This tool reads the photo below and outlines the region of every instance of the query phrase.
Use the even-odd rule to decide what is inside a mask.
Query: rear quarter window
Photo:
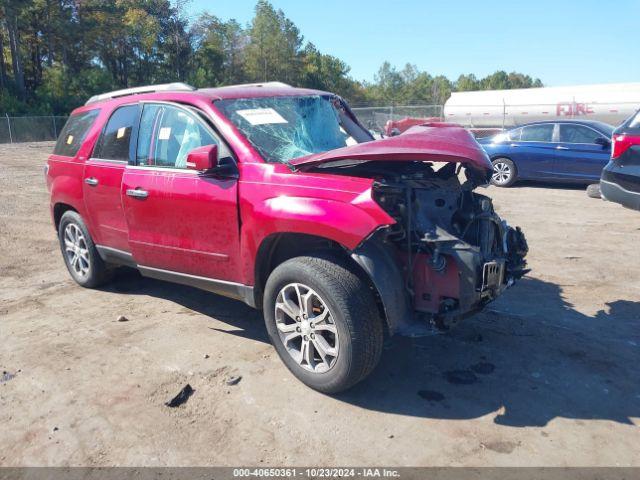
[[[68,119],[59,136],[54,149],[54,154],[63,156],[74,157],[80,148],[89,130],[92,126],[99,113],[99,109],[95,109],[73,115]]]

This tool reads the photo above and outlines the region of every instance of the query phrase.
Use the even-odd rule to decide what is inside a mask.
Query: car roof
[[[553,124],[557,123],[564,124],[562,123],[575,124],[581,124],[587,126],[597,127],[598,126],[607,125],[606,123],[594,120],[582,120],[570,119],[564,120],[550,120],[533,122],[520,125],[513,127],[513,129],[533,125]]]
[[[323,95],[332,94],[329,92],[312,89],[292,87],[284,84],[279,85],[274,83],[239,85],[200,89],[196,91],[217,100],[245,98],[258,98],[263,97],[286,96]]]
[[[73,113],[77,113],[113,103],[118,104],[133,102],[139,100],[188,101],[188,99],[213,101],[246,98],[281,97],[290,96],[333,95],[329,92],[319,90],[293,87],[279,82],[266,82],[266,83],[235,85],[211,88],[195,89],[178,89],[149,90],[137,93],[134,88],[130,94],[126,90],[113,92],[113,97],[106,94],[91,98],[85,105],[76,109]]]

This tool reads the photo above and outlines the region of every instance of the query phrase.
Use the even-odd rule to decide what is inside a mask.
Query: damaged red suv
[[[340,392],[368,376],[380,358],[384,338],[396,334],[415,334],[433,326],[440,328],[482,308],[525,273],[526,242],[520,230],[511,228],[495,213],[490,199],[473,190],[488,183],[492,169],[489,159],[470,134],[458,126],[436,123],[413,127],[399,136],[374,141],[341,98],[326,92],[295,88],[277,82],[198,90],[183,84],[143,87],[96,96],[72,113],[47,164],[47,181],[51,196],[51,212],[65,262],[73,279],[84,287],[96,287],[107,281],[114,266],[125,265],[137,268],[145,276],[189,285],[238,299],[263,311],[268,334],[284,364],[306,385],[323,392]]]

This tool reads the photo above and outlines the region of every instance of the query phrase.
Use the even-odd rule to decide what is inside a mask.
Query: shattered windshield
[[[264,158],[269,163],[286,163],[292,159],[315,153],[319,153],[370,140],[369,134],[351,119],[346,113],[339,100],[326,96],[313,95],[309,96],[288,96],[219,100],[216,105],[235,125]]]

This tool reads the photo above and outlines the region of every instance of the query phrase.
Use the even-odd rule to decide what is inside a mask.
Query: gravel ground
[[[346,394],[328,398],[305,387],[289,374],[267,341],[260,314],[241,303],[190,288],[142,278],[134,272],[122,272],[109,287],[89,291],[73,284],[64,266],[50,220],[42,168],[52,144],[0,145],[0,332],[0,440],[0,465],[336,465],[441,466],[528,465],[578,466],[640,465],[640,304],[640,214],[586,196],[584,190],[526,185],[510,189],[489,188],[500,214],[524,229],[529,240],[531,273],[483,313],[469,319],[450,333],[419,339],[398,339],[385,350],[380,366],[370,378]],[[163,405],[188,382],[195,391],[186,404],[173,410]],[[237,385],[226,385],[231,376],[242,376]]]

